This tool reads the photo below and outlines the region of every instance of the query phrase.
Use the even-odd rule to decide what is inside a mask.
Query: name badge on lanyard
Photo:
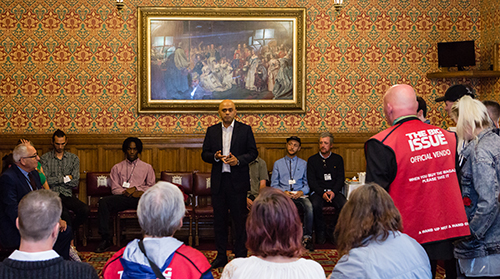
[[[125,181],[125,183],[124,181],[122,186],[125,188],[129,188],[130,187],[130,183]]]
[[[290,179],[289,181],[289,185],[292,185],[296,184],[296,183],[295,179]]]
[[[331,174],[329,173],[325,174],[324,175],[324,179],[325,181],[329,181],[332,180]]]

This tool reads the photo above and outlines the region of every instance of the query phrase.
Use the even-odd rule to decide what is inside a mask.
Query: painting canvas
[[[230,99],[234,101],[241,112],[305,112],[305,10],[301,8],[277,9],[249,9],[227,8],[200,9],[194,8],[139,7],[139,33],[138,74],[139,112],[147,113],[214,112],[221,100]]]

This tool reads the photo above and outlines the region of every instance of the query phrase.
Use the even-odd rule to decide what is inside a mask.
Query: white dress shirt
[[[224,123],[221,123],[222,127],[222,142],[223,147],[222,150],[222,155],[227,156],[229,156],[231,143],[232,135],[234,127],[235,120],[233,120],[230,126],[226,128],[223,124]],[[222,170],[223,174],[225,172],[231,173],[230,165],[225,163],[223,163]]]
[[[16,250],[9,256],[9,259],[19,261],[42,261],[49,260],[60,257],[58,253],[53,250],[44,251],[40,252],[27,252]]]

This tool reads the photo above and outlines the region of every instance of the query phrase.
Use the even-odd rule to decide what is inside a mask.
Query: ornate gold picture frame
[[[221,100],[230,99],[236,103],[239,112],[264,113],[305,113],[306,75],[306,47],[305,43],[306,31],[306,8],[281,8],[277,9],[243,8],[190,8],[168,7],[138,7],[138,113],[199,113],[216,111]]]

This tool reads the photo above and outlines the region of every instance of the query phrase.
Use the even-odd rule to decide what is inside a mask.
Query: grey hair
[[[451,112],[452,118],[456,119],[457,125],[457,135],[460,140],[465,140],[466,134],[471,134],[475,139],[477,136],[474,131],[479,128],[481,129],[490,127],[492,126],[492,122],[489,116],[486,106],[478,100],[474,99],[467,95],[465,95],[453,104]]]
[[[13,158],[14,162],[18,162],[20,161],[22,157],[28,156],[28,144],[21,143],[16,146],[13,151]]]
[[[334,139],[333,135],[329,132],[322,132],[319,137],[319,139],[327,137],[331,138],[330,139],[330,144],[332,144],[334,140]]]
[[[162,181],[157,183],[145,192],[139,200],[137,211],[139,223],[145,234],[149,236],[158,237],[172,236],[181,226],[181,221],[185,214],[185,208],[183,195],[180,189],[172,183]]]
[[[32,241],[39,241],[47,239],[51,234],[55,225],[59,222],[62,210],[61,200],[56,192],[49,190],[42,189],[42,190],[33,191],[24,196],[21,200],[18,207],[18,219],[21,238]]]

